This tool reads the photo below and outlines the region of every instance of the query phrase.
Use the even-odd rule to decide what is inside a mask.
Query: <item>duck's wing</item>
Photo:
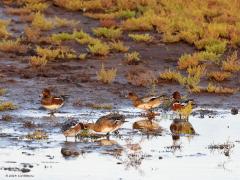
[[[52,97],[52,104],[60,105],[64,103],[64,99],[60,97]]]
[[[148,97],[145,97],[141,99],[143,103],[146,103],[154,100],[159,98],[159,96],[152,96]]]
[[[105,116],[103,116],[98,119],[95,124],[98,124],[100,126],[113,126],[113,125],[125,122],[125,116],[117,113],[112,113],[110,114],[109,114]]]

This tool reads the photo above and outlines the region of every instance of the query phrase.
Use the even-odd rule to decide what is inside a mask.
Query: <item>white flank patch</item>
[[[54,104],[56,105],[43,105],[44,108],[51,110],[55,110],[60,108],[64,105],[63,104],[59,105]]]

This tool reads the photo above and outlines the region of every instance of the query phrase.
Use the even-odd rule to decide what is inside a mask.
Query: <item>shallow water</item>
[[[240,136],[239,132],[240,126],[240,115],[232,115],[226,111],[219,110],[211,115],[207,115],[203,118],[197,113],[189,119],[191,123],[198,135],[193,136],[189,135],[182,135],[179,140],[173,141],[169,128],[173,118],[168,114],[163,113],[156,119],[164,130],[162,134],[158,135],[148,135],[132,129],[132,123],[137,120],[142,119],[142,117],[138,117],[141,112],[137,111],[133,108],[123,108],[119,111],[127,115],[128,121],[119,132],[120,136],[113,135],[110,139],[112,141],[103,140],[100,142],[96,140],[75,141],[69,137],[68,143],[60,132],[60,127],[59,123],[67,119],[67,117],[77,117],[82,120],[95,120],[101,115],[108,112],[86,109],[78,110],[66,110],[66,112],[58,113],[56,118],[51,120],[48,116],[45,111],[40,110],[24,111],[13,111],[14,120],[11,122],[5,122],[1,121],[0,137],[0,179],[9,179],[18,177],[22,179],[54,179],[59,180],[68,178],[95,179],[157,179],[161,178],[166,179],[208,179],[240,179]],[[34,141],[18,138],[35,129],[27,129],[22,127],[23,121],[27,119],[32,120],[48,133],[50,139],[44,140]],[[208,148],[209,145],[226,143],[227,142],[234,144],[228,156],[224,155],[224,150],[212,150]],[[69,148],[79,152],[80,156],[64,158],[61,153],[61,148]]]

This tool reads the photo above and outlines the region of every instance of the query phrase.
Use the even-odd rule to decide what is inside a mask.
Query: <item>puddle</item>
[[[10,113],[16,120],[12,122],[1,122],[1,127],[0,131],[1,135],[0,164],[0,175],[1,179],[6,179],[19,177],[29,179],[54,179],[59,180],[59,177],[66,177],[70,178],[81,177],[81,179],[95,179],[99,177],[103,179],[159,179],[159,177],[166,179],[179,179],[179,174],[181,174],[181,178],[188,179],[192,178],[201,180],[214,178],[221,179],[239,179],[240,157],[239,143],[240,115],[231,115],[228,111],[214,109],[214,115],[202,117],[198,110],[189,120],[197,135],[188,135],[180,134],[177,138],[173,136],[170,130],[170,126],[173,122],[173,115],[162,113],[157,118],[157,122],[165,131],[159,135],[154,135],[143,133],[137,130],[132,130],[132,124],[136,121],[145,118],[139,117],[142,112],[138,111],[130,112],[131,108],[122,108],[119,111],[127,116],[129,122],[124,125],[119,134],[111,136],[109,141],[104,138],[91,140],[85,139],[74,142],[74,138],[69,138],[65,143],[65,137],[60,133],[60,124],[69,117],[73,117],[83,120],[93,121],[107,112],[95,110],[83,109],[79,111],[71,110],[57,114],[54,120],[47,119],[46,111],[41,110],[14,112]],[[23,130],[19,117],[35,120],[44,127],[49,137],[47,140],[32,141],[18,138],[34,130],[29,129]],[[234,144],[227,156],[221,149],[209,149],[210,145],[223,144],[227,142]],[[76,153],[69,156],[63,156],[61,152],[64,148]],[[52,126],[54,123],[59,124]]]

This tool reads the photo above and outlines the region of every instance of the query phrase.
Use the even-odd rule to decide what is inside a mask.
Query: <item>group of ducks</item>
[[[172,94],[172,97],[168,97],[165,95],[158,96],[154,96],[139,98],[135,93],[131,92],[128,94],[128,98],[132,101],[134,107],[147,111],[147,116],[149,121],[152,122],[155,117],[155,112],[154,114],[153,109],[159,107],[159,106],[167,103],[170,109],[176,112],[180,115],[180,120],[184,116],[187,120],[189,115],[190,115],[192,111],[192,107],[195,103],[192,99],[188,100],[181,97],[180,93],[177,91]],[[62,131],[67,141],[67,137],[76,137],[80,134],[82,130],[86,130],[91,131],[97,133],[105,133],[109,137],[110,133],[114,132],[120,128],[127,121],[125,116],[118,113],[111,113],[101,117],[94,123],[83,123],[76,120],[68,120],[64,123],[62,127]],[[42,93],[41,105],[46,109],[49,110],[51,115],[54,115],[55,112],[64,105],[64,97],[59,96],[59,97],[52,95],[50,89],[44,89]]]

